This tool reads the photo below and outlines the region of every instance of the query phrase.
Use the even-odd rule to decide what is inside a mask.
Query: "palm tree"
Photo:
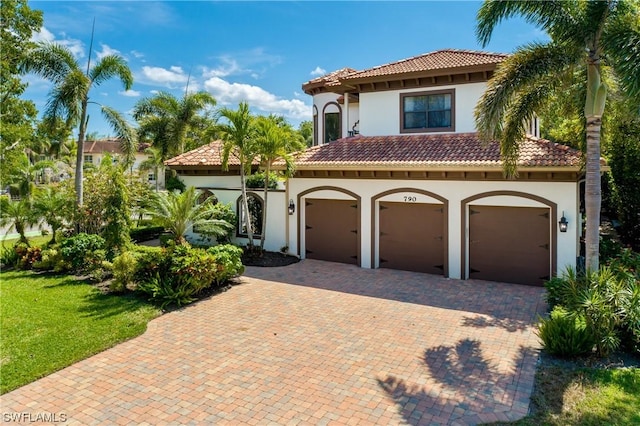
[[[138,150],[138,145],[137,132],[124,118],[124,117],[115,110],[109,107],[103,106],[102,108],[105,119],[116,133],[116,138],[120,140],[120,145],[124,158],[123,167],[131,172],[135,160],[135,156]]]
[[[264,250],[264,244],[266,239],[268,200],[268,193],[270,173],[274,163],[278,160],[283,160],[285,164],[285,175],[292,176],[294,169],[294,165],[292,153],[304,149],[305,145],[301,135],[291,128],[286,122],[282,122],[279,117],[271,116],[265,117],[258,117],[256,120],[256,133],[255,142],[256,148],[260,161],[260,165],[265,174],[264,183],[264,203],[262,213],[262,222],[263,226],[260,247],[260,251]]]
[[[24,198],[16,201],[12,201],[7,197],[0,197],[0,227],[7,227],[5,235],[14,229],[19,235],[19,243],[23,243],[29,246],[29,243],[25,233],[28,227],[35,224],[38,221],[34,214],[30,200]]]
[[[41,189],[35,193],[33,204],[34,213],[42,222],[47,224],[51,227],[52,233],[50,244],[56,243],[56,232],[63,227],[65,223],[71,215],[73,205],[73,201],[65,192],[58,189],[56,190],[49,186]]]
[[[164,167],[163,162],[162,152],[158,148],[150,147],[145,150],[145,152],[149,157],[141,163],[139,167],[140,170],[153,170],[155,177],[155,187],[156,193],[159,189],[159,173],[160,169]]]
[[[185,235],[189,228],[195,226],[202,229],[206,229],[207,233],[216,236],[224,236],[233,226],[224,220],[212,219],[213,213],[212,209],[213,205],[211,202],[198,203],[201,192],[193,187],[189,187],[185,192],[181,193],[177,192],[157,192],[153,194],[150,200],[148,214],[157,219],[162,226],[174,235],[176,243],[180,245],[186,243]]]
[[[45,112],[45,116],[53,118],[64,117],[68,125],[73,127],[78,126],[78,139],[76,151],[75,178],[76,207],[79,211],[83,204],[83,165],[84,159],[83,150],[88,120],[87,113],[91,89],[115,77],[119,79],[126,90],[130,89],[133,83],[133,76],[124,59],[117,55],[107,55],[98,60],[95,65],[91,67],[91,50],[85,73],[67,47],[53,43],[40,43],[27,57],[20,68],[23,73],[33,73],[51,81],[53,85]],[[113,117],[109,117],[113,112],[101,106],[102,111],[110,122],[114,125]],[[124,129],[115,129],[118,134],[123,134]]]
[[[11,171],[10,181],[13,183],[9,185],[15,189],[21,197],[30,197],[34,190],[37,177],[44,172],[46,168],[55,169],[55,163],[49,160],[43,160],[32,163],[27,154],[24,154],[21,158],[18,164],[13,167]]]
[[[246,173],[251,171],[251,166],[256,155],[254,136],[255,131],[254,126],[254,120],[249,110],[249,105],[245,102],[241,102],[237,110],[232,110],[228,108],[224,108],[220,110],[220,116],[226,119],[227,123],[221,124],[219,127],[224,142],[223,149],[222,168],[228,170],[228,162],[230,155],[238,160],[240,164],[240,171],[241,183],[243,216],[249,241],[249,247],[254,248],[253,235],[247,198],[246,183]]]
[[[519,15],[546,31],[551,40],[546,43],[531,43],[520,48],[500,65],[476,108],[476,121],[481,138],[500,140],[506,175],[516,175],[516,163],[518,156],[518,143],[525,135],[524,125],[545,102],[549,95],[560,88],[563,81],[571,77],[571,73],[580,66],[585,68],[583,84],[587,87],[584,107],[586,134],[586,186],[585,197],[587,225],[586,234],[586,268],[593,271],[599,269],[599,231],[601,198],[600,169],[600,143],[601,125],[608,91],[602,77],[603,64],[608,66],[618,79],[623,93],[636,100],[640,99],[640,8],[637,3],[622,0],[616,1],[547,0],[543,1],[485,1],[478,12],[477,36],[483,47],[487,45],[496,26],[504,19]]]
[[[134,117],[140,124],[140,135],[153,141],[153,145],[161,150],[163,159],[167,159],[172,155],[184,153],[188,133],[201,126],[202,117],[200,114],[208,108],[215,106],[216,102],[211,94],[203,92],[187,93],[180,99],[166,92],[161,92],[152,97],[141,99],[134,108]]]

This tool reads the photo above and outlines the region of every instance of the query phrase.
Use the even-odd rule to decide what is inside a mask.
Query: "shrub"
[[[258,172],[246,178],[246,188],[264,188],[265,180],[265,172]],[[277,189],[278,177],[277,173],[274,172],[270,172],[269,177],[269,189]]]
[[[152,301],[161,303],[163,308],[170,303],[180,305],[192,302],[199,293],[215,284],[221,268],[216,262],[214,255],[198,248],[194,248],[187,244],[185,244],[139,254],[135,275],[135,279],[138,284],[138,289],[148,295]]]
[[[190,303],[195,300],[193,289],[189,287],[189,283],[177,283],[173,277],[169,276],[164,276],[157,273],[148,280],[139,284],[138,290],[145,293],[149,296],[149,300],[160,305],[161,309],[165,309],[169,304],[174,304],[179,307]]]
[[[207,252],[212,255],[215,261],[218,265],[218,273],[215,278],[215,281],[217,285],[223,284],[233,277],[241,275],[244,271],[244,266],[242,263],[242,258],[243,250],[240,248],[230,244],[221,244],[207,249]]]
[[[63,241],[60,246],[60,250],[64,261],[69,263],[73,272],[88,272],[95,268],[106,258],[105,245],[105,240],[98,235],[81,233],[71,237]]]
[[[597,272],[590,272],[586,274],[577,275],[570,269],[565,276],[549,281],[546,286],[549,291],[547,296],[549,303],[555,306],[562,305],[570,315],[579,317],[584,319],[587,329],[594,339],[598,355],[605,356],[621,347],[622,340],[630,338],[640,342],[640,309],[638,305],[640,301],[640,285],[636,276],[625,270],[617,270],[604,266]]]
[[[0,250],[0,265],[3,269],[6,268],[10,268],[15,267],[17,263],[20,258],[14,247],[2,247]]]
[[[540,319],[537,334],[541,340],[545,350],[554,355],[566,357],[571,357],[586,354],[592,351],[594,345],[594,341],[593,337],[587,328],[584,318],[571,314],[558,305],[551,313],[549,318]]]
[[[32,247],[28,247],[18,262],[18,268],[23,270],[27,270],[32,269],[33,264],[41,260],[41,256],[42,248],[33,246]]]
[[[112,271],[114,279],[110,287],[111,290],[117,292],[122,292],[126,291],[129,285],[133,284],[135,275],[137,268],[137,263],[138,259],[136,253],[129,251],[125,251],[115,258],[112,264]]]
[[[49,248],[42,251],[41,256],[41,260],[38,262],[34,262],[33,269],[40,270],[53,270],[56,272],[60,272],[65,270],[70,269],[70,265],[66,264],[59,249],[57,248]]]
[[[169,176],[166,178],[166,182],[165,186],[167,191],[171,192],[175,191],[184,192],[186,189],[185,183],[176,176]]]
[[[164,228],[161,226],[146,226],[135,228],[130,229],[130,238],[135,242],[140,242],[152,240],[157,238],[164,232]]]

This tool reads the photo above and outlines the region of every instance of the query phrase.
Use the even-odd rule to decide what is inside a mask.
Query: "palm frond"
[[[493,78],[489,81],[487,89],[477,104],[475,111],[476,124],[481,138],[485,140],[499,139],[502,134],[505,115],[517,94],[540,81],[546,79],[548,75],[563,75],[576,60],[576,55],[583,53],[576,50],[571,50],[566,46],[551,43],[547,44],[533,43],[521,48],[499,66]]]
[[[602,42],[606,55],[605,60],[614,70],[623,92],[638,105],[640,100],[640,8],[636,3],[635,9],[632,5],[618,6],[626,9],[626,14],[622,10],[616,13],[603,32]]]
[[[97,86],[114,77],[118,77],[122,83],[125,90],[129,90],[133,84],[133,75],[123,58],[117,55],[107,55],[99,60],[94,67],[89,70],[89,77],[93,83]]]
[[[136,130],[119,112],[112,108],[103,105],[101,108],[104,118],[121,141],[121,148],[125,157],[125,164],[128,168],[134,163],[136,154],[138,149],[138,142]]]
[[[62,83],[71,71],[80,69],[79,65],[68,48],[59,44],[42,42],[38,44],[36,48],[29,52],[25,57],[19,68],[22,73],[33,73],[56,84]]]
[[[543,29],[555,36],[566,38],[567,34],[558,34],[562,30],[573,27],[577,25],[572,12],[576,2],[551,0],[545,1],[517,0],[508,0],[506,1],[485,1],[482,5],[477,14],[476,37],[483,47],[488,44],[494,30],[503,20],[517,16],[522,16],[527,22]]]

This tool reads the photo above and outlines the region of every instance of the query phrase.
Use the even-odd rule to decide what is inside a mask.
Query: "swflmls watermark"
[[[2,421],[5,423],[9,423],[13,422],[18,423],[62,423],[68,420],[67,414],[63,412],[56,413],[50,412],[2,412]]]

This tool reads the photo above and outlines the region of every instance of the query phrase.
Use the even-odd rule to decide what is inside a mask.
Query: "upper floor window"
[[[455,91],[451,89],[447,90],[415,93],[404,93],[400,95],[401,117],[401,133],[455,131],[455,125],[454,121],[455,113]]]
[[[342,130],[341,127],[341,107],[335,102],[328,102],[323,109],[323,143],[328,143],[340,139]]]
[[[88,164],[93,164],[93,155],[85,155],[84,158],[84,162]]]

